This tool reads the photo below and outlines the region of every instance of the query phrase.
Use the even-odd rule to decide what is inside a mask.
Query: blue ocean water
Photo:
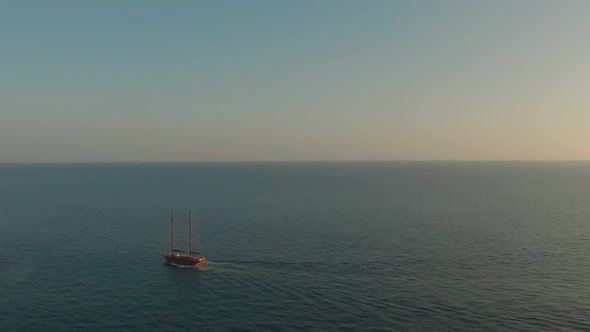
[[[249,331],[272,330],[405,331],[540,330],[555,331],[590,330],[590,162],[379,162],[319,163],[225,163],[0,165],[0,331],[173,331],[190,330]],[[209,260],[200,270],[165,266],[159,252],[169,249],[169,209],[174,206],[177,214],[177,246],[187,246],[187,209],[194,209],[196,245]]]

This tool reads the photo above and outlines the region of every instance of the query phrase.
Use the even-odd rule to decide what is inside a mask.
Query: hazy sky
[[[590,0],[402,1],[390,0],[196,1],[138,1],[109,0],[38,1],[0,1],[0,162],[64,161],[269,160],[444,159],[590,159]]]

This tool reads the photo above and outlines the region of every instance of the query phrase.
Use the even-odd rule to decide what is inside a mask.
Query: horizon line
[[[346,159],[324,160],[317,159],[271,160],[262,160],[177,160],[159,161],[155,160],[125,161],[14,161],[0,162],[0,165],[42,165],[53,164],[57,165],[62,164],[194,164],[205,163],[217,164],[240,163],[244,164],[249,163],[355,163],[378,162],[398,162],[402,163],[431,162],[590,162],[590,159],[355,159]]]

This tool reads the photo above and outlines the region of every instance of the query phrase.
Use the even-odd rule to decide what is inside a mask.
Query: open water
[[[347,331],[508,331],[512,330],[549,331],[590,330],[590,162],[355,162],[347,163],[237,163],[0,165],[0,331],[294,331],[298,330]],[[176,207],[178,247],[186,246],[188,208],[194,210],[196,245],[210,260],[200,270],[165,266],[159,252],[169,249],[169,208]]]

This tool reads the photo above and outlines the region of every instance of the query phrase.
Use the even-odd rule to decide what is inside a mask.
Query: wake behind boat
[[[171,209],[171,252],[164,252],[161,254],[164,258],[167,264],[187,266],[196,266],[202,263],[206,260],[204,256],[200,256],[199,252],[192,252],[192,210],[189,210],[189,251],[185,252],[174,248],[174,209]]]

